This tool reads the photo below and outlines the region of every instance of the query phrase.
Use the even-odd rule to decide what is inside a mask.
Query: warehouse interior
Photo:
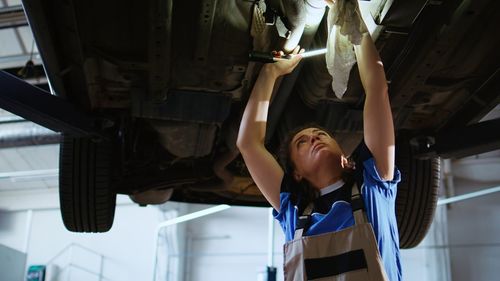
[[[191,203],[171,201],[154,205],[140,206],[127,195],[118,193],[113,227],[108,231],[101,233],[81,233],[67,231],[61,219],[59,188],[60,134],[0,108],[0,281],[29,280],[61,281],[66,280],[126,281],[145,280],[193,281],[230,280],[283,280],[283,246],[285,242],[280,225],[274,220],[269,206],[251,206]],[[431,226],[422,242],[415,247],[402,250],[403,276],[406,281],[497,280],[497,269],[500,261],[500,152],[498,148],[499,138],[489,151],[464,157],[439,157],[441,167],[437,203]],[[0,0],[0,69],[46,91],[50,90],[36,43],[23,11],[21,0]],[[478,123],[500,120],[500,88],[496,87],[492,107]],[[274,279],[269,279],[270,271],[276,270]],[[5,86],[0,79],[0,95]],[[44,279],[36,277],[43,271]]]
[[[158,229],[159,224],[169,219],[209,208],[214,206],[169,202],[159,206],[138,207],[125,196],[118,198],[115,222],[111,232],[99,234],[72,233],[67,231],[61,222],[58,199],[56,174],[58,153],[57,144],[14,148],[8,148],[0,150],[2,171],[0,205],[2,210],[1,215],[0,244],[20,253],[27,266],[46,265],[58,278],[49,280],[156,280],[177,280],[264,280],[269,258],[269,208],[253,207],[234,207],[196,219]],[[499,247],[500,241],[498,192],[441,206],[439,205],[431,229],[422,243],[414,249],[402,250],[405,280],[494,280],[500,255]],[[449,161],[449,168],[445,178],[456,196],[499,186],[500,153],[497,151],[482,155]],[[277,268],[278,280],[282,280],[282,245],[284,241],[281,229],[277,223],[273,223],[273,265]],[[14,273],[10,264],[3,261],[4,273]],[[18,174],[26,171],[44,172],[30,176]],[[448,197],[442,188],[440,198]],[[18,272],[24,273],[26,269],[23,265]]]

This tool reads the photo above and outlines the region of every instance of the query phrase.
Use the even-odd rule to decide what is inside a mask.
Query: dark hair
[[[298,209],[303,209],[311,202],[319,197],[320,193],[317,189],[311,186],[307,180],[303,179],[298,183],[293,177],[293,172],[295,168],[294,164],[290,156],[290,145],[295,135],[301,131],[308,128],[317,128],[326,132],[333,137],[333,134],[327,129],[315,123],[309,123],[298,127],[289,132],[281,143],[278,155],[278,160],[284,171],[286,176],[291,177],[289,184],[293,184],[290,187],[291,199],[292,203],[300,205]],[[342,179],[347,183],[351,183],[354,179],[353,173],[354,167],[352,159],[349,159],[350,167],[342,172]]]

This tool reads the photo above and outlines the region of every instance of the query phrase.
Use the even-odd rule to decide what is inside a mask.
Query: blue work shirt
[[[368,219],[372,225],[377,242],[380,254],[387,274],[390,281],[398,281],[402,280],[402,269],[400,257],[399,242],[399,237],[395,212],[395,205],[397,185],[401,178],[399,170],[395,169],[393,180],[387,182],[381,178],[376,168],[374,159],[363,144],[365,157],[362,157],[362,167],[357,163],[357,169],[362,177],[361,193],[363,197]],[[305,234],[306,236],[338,231],[354,225],[354,218],[349,200],[337,200],[331,203],[331,207],[327,213],[319,213],[313,211],[308,229]],[[287,242],[293,240],[297,218],[301,215],[297,206],[292,203],[291,194],[289,190],[291,177],[285,175],[282,184],[280,196],[280,212],[273,211],[275,218],[279,221],[284,233]],[[348,193],[350,196],[350,187]],[[321,197],[329,195],[326,194]]]

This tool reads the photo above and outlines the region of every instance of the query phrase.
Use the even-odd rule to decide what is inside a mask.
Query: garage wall
[[[184,280],[188,281],[203,280],[229,280],[254,281],[264,277],[263,273],[267,264],[268,238],[268,228],[269,208],[234,207],[214,215],[208,216],[204,219],[190,222],[188,225],[186,267],[187,272]],[[283,263],[281,245],[285,241],[278,224],[274,223],[275,236],[274,250],[275,256],[274,265],[279,268],[278,280],[283,280],[281,267]]]
[[[18,251],[25,252],[26,236],[26,228],[27,212],[10,212],[0,211],[0,244],[3,244]]]
[[[53,256],[65,246],[74,243],[95,251],[96,255],[77,246],[56,262],[63,268],[68,260],[73,264],[90,269],[95,272],[99,272],[101,261],[98,254],[103,255],[103,276],[110,280],[152,280],[153,264],[152,254],[154,247],[154,232],[158,219],[158,211],[154,208],[141,208],[131,205],[121,206],[117,209],[114,226],[108,233],[96,234],[82,234],[70,233],[62,226],[59,212],[49,211],[35,212],[33,217],[32,236],[29,249],[28,264],[35,264],[44,263]],[[71,280],[99,280],[98,278],[78,270],[71,269]]]
[[[500,192],[489,195],[455,203],[448,209],[450,251],[452,268],[453,281],[484,280],[498,280],[498,267],[500,264]],[[494,186],[499,186],[500,182],[490,183],[481,183],[464,180],[456,180],[456,193],[461,194],[474,190],[478,190]]]
[[[241,207],[228,210],[188,224],[188,247],[186,268],[188,272],[184,280],[188,281],[203,280],[211,281],[226,280],[264,280],[262,272],[267,263],[267,226],[269,213],[267,208],[245,208]],[[449,275],[449,260],[448,249],[434,246],[447,243],[446,229],[447,225],[445,208],[441,208],[438,212],[429,234],[419,247],[402,251],[404,281],[446,281],[451,280]],[[282,246],[284,242],[284,236],[277,222],[275,222],[274,263],[278,270],[278,280],[283,280],[283,273],[282,269],[283,259]]]
[[[264,271],[267,264],[269,208],[233,207],[230,209],[185,223],[183,233],[177,237],[173,235],[161,236],[157,273],[157,280],[181,281],[212,280],[264,280]],[[103,276],[108,280],[153,280],[154,233],[158,222],[169,218],[164,215],[174,209],[184,213],[191,213],[211,206],[205,205],[189,205],[169,203],[162,208],[166,213],[154,207],[140,208],[134,205],[118,205],[114,226],[109,233],[99,234],[77,234],[66,231],[62,225],[59,209],[37,210],[33,212],[29,245],[28,264],[44,264],[69,244],[75,243],[105,256],[103,264]],[[450,280],[446,274],[450,262],[446,258],[447,249],[434,246],[448,243],[439,239],[443,239],[443,226],[446,226],[446,214],[440,212],[429,234],[420,247],[402,252],[405,280],[410,281]],[[98,280],[97,277],[78,269],[63,270],[70,263],[99,273],[100,257],[76,246],[72,251],[68,251],[55,261],[61,274],[70,274],[71,280]],[[0,243],[19,250],[24,250],[26,229],[27,212],[23,211],[7,212],[0,213]],[[274,222],[274,251],[275,255],[274,263],[278,270],[278,280],[283,280],[282,266],[283,260],[282,253],[283,235],[278,223]]]
[[[0,244],[0,263],[1,281],[18,281],[24,279],[24,267],[26,259],[26,254],[11,248],[5,246]]]
[[[448,244],[447,215],[447,211],[445,207],[438,207],[435,215],[434,220],[428,233],[424,240],[416,248],[401,250],[403,266],[403,280],[408,281],[451,281],[449,249],[438,246]]]
[[[89,273],[88,271],[99,273],[101,265],[100,255],[103,256],[102,266],[103,280],[127,280],[131,281],[142,280],[152,280],[153,266],[154,235],[156,230],[156,226],[160,218],[160,211],[153,207],[140,208],[132,204],[118,206],[113,227],[108,233],[98,234],[79,234],[68,232],[62,224],[59,209],[33,210],[27,260],[27,265],[45,264],[70,244],[76,244],[71,249],[66,251],[58,258],[53,261],[51,268],[60,273],[64,278],[59,280],[99,280],[98,276]],[[17,211],[13,212],[3,212],[0,216],[0,243],[12,248],[23,251],[25,242],[27,212]]]
[[[26,245],[26,236],[28,213],[19,209],[31,205],[43,209],[33,210],[28,249],[28,264],[44,264],[70,243],[76,243],[104,255],[103,274],[106,280],[152,280],[155,229],[158,222],[166,219],[165,212],[170,209],[183,210],[179,213],[190,213],[210,206],[192,205],[181,207],[175,203],[167,203],[162,210],[152,207],[140,208],[135,205],[118,205],[114,228],[108,233],[95,235],[69,233],[63,228],[57,206],[57,194],[53,189],[42,192],[19,193],[17,197],[12,193],[0,192],[0,228],[0,244],[23,251]],[[263,272],[267,263],[268,208],[233,207],[225,211],[185,223],[183,234],[178,237],[164,236],[159,244],[169,246],[160,248],[157,280],[177,281],[182,280],[263,280]],[[500,194],[486,196],[453,204],[451,208],[439,207],[434,223],[429,234],[421,245],[414,249],[402,251],[405,281],[418,280],[494,280],[498,274],[495,269],[500,263]],[[75,248],[73,252],[68,252],[56,262],[61,270],[71,261],[75,265],[99,271],[100,259],[82,248]],[[500,182],[482,182],[456,178],[454,193],[461,194],[500,184]],[[282,252],[283,236],[278,224],[274,223],[275,232],[274,261],[278,271],[278,280],[282,280]],[[70,280],[99,280],[93,276],[74,269]],[[458,175],[465,175],[457,165],[455,169]],[[172,243],[177,244],[177,251],[172,251]],[[490,172],[500,174],[500,170]]]

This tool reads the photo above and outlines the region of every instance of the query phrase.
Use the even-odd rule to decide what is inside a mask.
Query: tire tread
[[[59,191],[60,197],[61,212],[64,224],[67,229],[74,232],[107,232],[111,227],[113,222],[116,203],[116,193],[112,188],[112,166],[111,159],[112,147],[110,143],[105,141],[94,142],[91,138],[79,138],[63,135],[60,150],[60,187]]]

